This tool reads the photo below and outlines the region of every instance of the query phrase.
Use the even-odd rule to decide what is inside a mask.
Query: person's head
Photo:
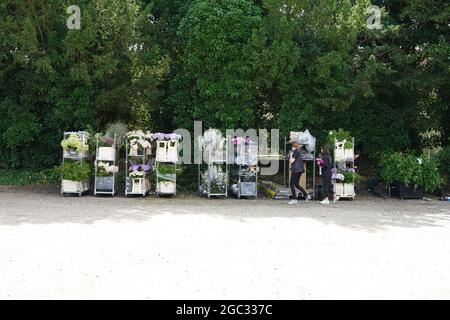
[[[292,147],[293,149],[297,149],[300,148],[301,145],[296,141],[292,142]]]
[[[321,151],[322,155],[329,155],[329,150],[328,145],[324,144],[321,148]]]

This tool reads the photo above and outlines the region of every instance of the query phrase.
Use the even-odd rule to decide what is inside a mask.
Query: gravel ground
[[[47,192],[31,190],[0,188],[0,299],[297,299],[450,299],[450,207],[448,202],[404,201],[363,196],[353,201],[344,201],[324,207],[316,203],[301,203],[293,208],[284,201],[261,200],[209,200],[196,197],[179,197],[175,199],[127,198],[62,197],[51,190]]]

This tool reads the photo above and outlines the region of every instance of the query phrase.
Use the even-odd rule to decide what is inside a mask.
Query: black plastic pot
[[[391,196],[396,196],[403,200],[404,199],[421,199],[425,196],[425,192],[423,187],[419,187],[415,188],[414,186],[408,186],[404,183],[394,183],[391,188]]]

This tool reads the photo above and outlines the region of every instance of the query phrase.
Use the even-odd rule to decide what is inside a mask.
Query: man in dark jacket
[[[296,189],[300,190],[300,191],[308,202],[311,198],[308,194],[299,184],[300,179],[302,175],[305,171],[305,167],[303,162],[302,155],[305,151],[302,151],[301,148],[302,146],[297,142],[293,142],[292,145],[292,152],[291,150],[289,161],[291,165],[291,171],[290,186],[292,194],[293,199],[288,203],[291,205],[297,204],[297,193]]]

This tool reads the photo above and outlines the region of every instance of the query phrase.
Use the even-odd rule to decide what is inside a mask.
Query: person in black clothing
[[[308,202],[311,198],[308,194],[299,184],[300,179],[305,170],[305,167],[303,162],[302,155],[301,145],[297,142],[292,142],[292,152],[290,153],[290,157],[289,161],[291,165],[291,171],[290,186],[292,194],[293,199],[288,204],[292,205],[297,203],[297,193],[296,189],[300,190],[300,191]]]
[[[322,159],[324,163],[322,169],[323,187],[322,191],[324,199],[319,203],[324,204],[330,204],[329,197],[334,195],[333,194],[331,187],[332,169],[332,159],[329,153],[329,150],[327,145],[323,145],[321,150],[322,154]]]

